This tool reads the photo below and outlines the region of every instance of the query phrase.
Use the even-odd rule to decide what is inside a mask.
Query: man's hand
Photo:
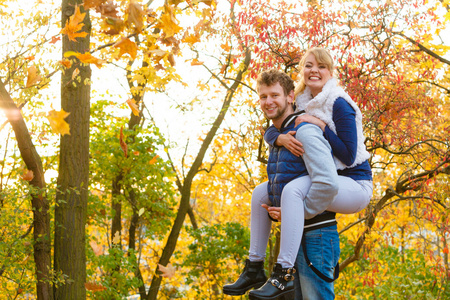
[[[260,205],[267,210],[271,218],[275,219],[276,220],[281,221],[281,208],[279,207],[271,207],[265,204]]]
[[[318,126],[323,130],[321,131],[325,131],[325,129],[326,123],[321,120],[320,119],[313,116],[307,114],[303,114],[303,115],[297,117],[295,121],[295,126],[298,126],[300,123],[305,122],[317,125]]]
[[[277,139],[275,143],[278,146],[283,146],[288,149],[291,153],[298,157],[302,155],[303,155],[304,151],[302,143],[298,141],[295,137],[296,131],[290,131],[286,134],[280,134]]]

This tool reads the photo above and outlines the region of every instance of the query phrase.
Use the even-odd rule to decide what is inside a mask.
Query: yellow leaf
[[[161,276],[164,277],[171,279],[175,274],[176,269],[170,264],[167,265],[167,267],[163,266],[160,264],[158,264],[159,270],[162,274]]]
[[[160,20],[156,26],[158,28],[162,29],[166,35],[166,38],[170,37],[182,30],[182,27],[178,26],[178,22],[175,17],[172,13],[171,9],[167,9],[168,12],[167,12],[162,15]]]
[[[52,128],[54,132],[63,135],[67,134],[70,135],[70,127],[68,123],[64,120],[70,113],[63,111],[65,110],[58,111],[52,110],[48,113],[47,117]]]
[[[141,208],[138,213],[139,217],[140,216],[145,212],[145,208]]]
[[[152,158],[149,162],[150,165],[155,164],[159,156],[160,155],[156,155],[156,156]]]
[[[120,240],[120,232],[118,231],[116,231],[113,238],[112,243],[115,244],[119,244]]]
[[[41,76],[37,74],[37,68],[33,65],[29,67],[27,71],[28,71],[27,80],[26,86],[27,88],[38,83],[40,80],[41,82]]]
[[[200,41],[199,37],[196,35],[194,35],[190,34],[186,36],[182,39],[182,42],[186,43],[191,44],[191,45]]]
[[[72,15],[66,23],[65,27],[61,30],[61,33],[67,35],[68,39],[72,41],[76,42],[76,38],[79,37],[85,37],[87,34],[87,32],[79,32],[83,29],[81,28],[85,25],[82,22],[84,19],[86,13],[81,13],[80,11],[80,7],[76,5],[74,14]]]
[[[126,101],[129,107],[131,108],[132,112],[135,116],[139,116],[140,112],[135,100],[133,99],[129,99]]]
[[[119,48],[120,52],[119,53],[119,59],[123,54],[128,53],[133,60],[136,58],[137,52],[138,47],[137,47],[136,43],[135,43],[128,38],[122,37],[121,38],[118,42],[117,41],[114,45],[114,47]]]
[[[198,61],[197,59],[193,59],[191,62],[191,66],[202,65],[203,65],[204,62]]]

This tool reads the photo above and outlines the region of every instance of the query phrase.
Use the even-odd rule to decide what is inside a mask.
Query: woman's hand
[[[323,130],[321,131],[325,131],[325,129],[326,123],[319,119],[319,118],[306,114],[304,114],[296,118],[295,122],[295,126],[298,126],[300,123],[305,122],[317,125],[318,126]]]
[[[281,221],[281,208],[279,207],[272,207],[265,204],[260,205],[267,210],[271,218],[277,220],[277,221]]]
[[[280,134],[277,139],[275,143],[278,146],[283,146],[287,149],[293,154],[298,157],[302,155],[303,155],[304,151],[302,143],[295,138],[296,131],[290,131],[286,134]]]

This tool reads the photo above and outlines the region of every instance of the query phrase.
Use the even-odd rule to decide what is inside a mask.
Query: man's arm
[[[303,159],[312,182],[311,187],[307,195],[305,203],[305,219],[309,219],[326,210],[332,202],[338,191],[338,176],[331,152],[331,148],[329,144],[323,136],[323,132],[318,126],[310,124],[304,124],[297,130],[296,137],[303,145],[304,150]]]

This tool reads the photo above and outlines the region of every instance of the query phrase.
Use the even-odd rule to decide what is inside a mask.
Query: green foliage
[[[0,207],[0,288],[1,292],[0,299],[12,299],[18,294],[24,292],[33,292],[34,288],[33,272],[34,268],[33,259],[33,251],[32,214],[29,209],[30,203],[30,199],[26,194],[26,185],[21,182],[17,182],[16,186],[12,189],[6,188],[0,192],[0,199],[2,199],[2,203]]]
[[[136,268],[135,262],[136,258],[134,251],[130,251],[129,253],[124,253],[119,247],[113,247],[109,249],[107,253],[100,255],[96,255],[88,246],[87,251],[88,258],[97,269],[88,269],[88,278],[90,278],[90,282],[97,282],[99,287],[106,290],[100,291],[88,291],[91,295],[92,299],[104,299],[113,300],[126,299],[130,290],[137,289],[141,283],[134,275]],[[99,275],[98,273],[97,270],[101,270]]]
[[[106,209],[111,196],[110,193],[113,181],[120,178],[118,184],[129,188],[122,191],[121,195],[114,195],[122,199],[117,199],[129,204],[125,208],[123,217],[129,219],[133,212],[142,211],[141,218],[145,219],[146,228],[145,233],[150,236],[156,234],[164,234],[170,224],[170,217],[173,213],[171,209],[174,205],[172,180],[173,174],[169,165],[156,154],[161,150],[164,142],[157,127],[150,125],[145,128],[137,127],[133,130],[126,129],[126,119],[114,116],[111,112],[111,104],[107,101],[98,101],[92,105],[91,126],[92,130],[91,147],[91,163],[90,170],[94,193],[92,204],[89,209],[89,215],[103,219],[104,215],[95,216],[99,209]],[[120,131],[123,127],[123,139],[127,146],[127,158],[120,144]],[[132,200],[128,189],[132,189],[134,200]]]
[[[237,223],[230,222],[223,224],[217,224],[210,226],[205,226],[197,230],[189,229],[188,232],[193,240],[189,247],[190,252],[183,257],[182,267],[186,267],[189,271],[186,272],[186,283],[191,288],[195,290],[199,296],[204,295],[206,287],[208,294],[216,294],[219,288],[223,283],[230,279],[230,275],[235,273],[230,271],[231,267],[229,265],[230,261],[236,262],[240,266],[242,262],[248,255],[248,250],[250,239],[250,233],[248,229]]]

